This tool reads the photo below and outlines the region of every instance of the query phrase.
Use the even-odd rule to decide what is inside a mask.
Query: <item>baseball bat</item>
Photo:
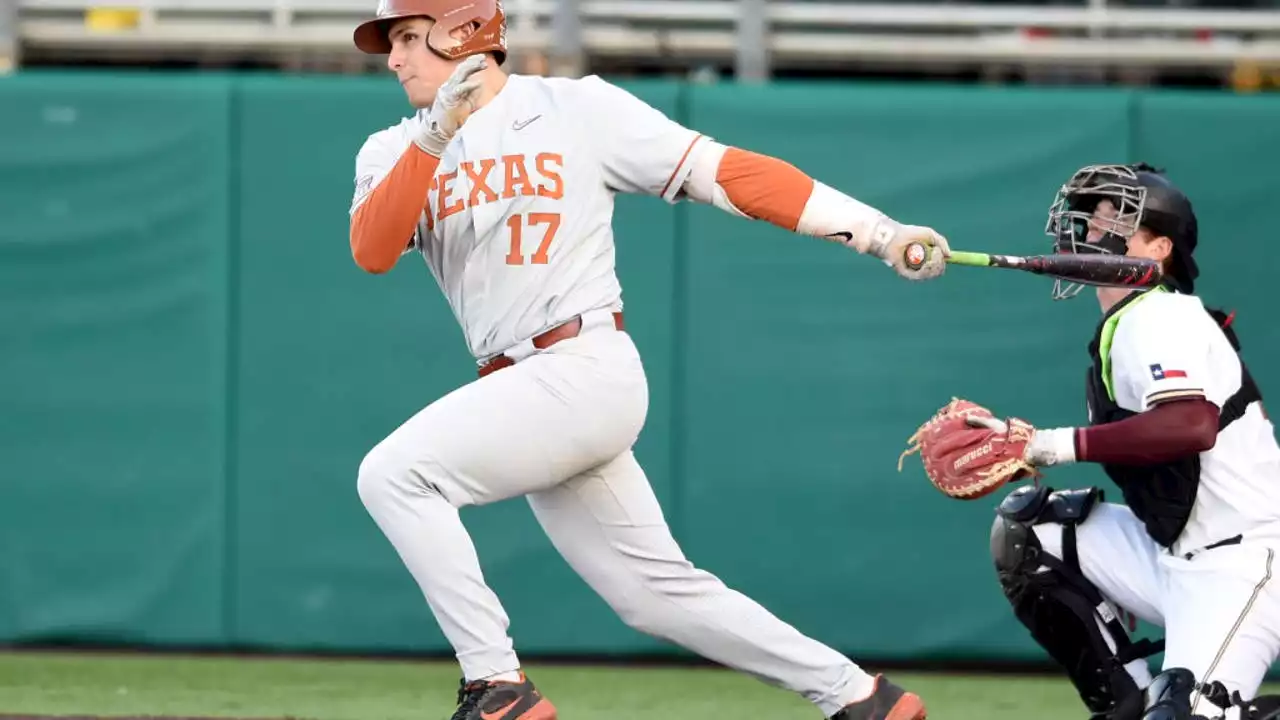
[[[1023,256],[961,251],[952,251],[947,260],[948,264],[981,267],[1003,268],[1044,275],[1089,285],[1139,288],[1157,286],[1164,279],[1160,264],[1150,259],[1104,254],[1063,253]],[[930,250],[921,243],[911,243],[905,250],[905,260],[908,267],[916,269],[922,266]]]

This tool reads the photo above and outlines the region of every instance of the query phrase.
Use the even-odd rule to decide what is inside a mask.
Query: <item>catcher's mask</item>
[[[1192,255],[1197,242],[1197,223],[1190,201],[1156,169],[1144,163],[1127,165],[1115,164],[1088,165],[1078,170],[1059,188],[1049,209],[1045,231],[1053,240],[1053,251],[1059,253],[1090,252],[1125,255],[1129,238],[1141,228],[1146,228],[1157,235],[1169,237],[1173,245],[1169,273],[1176,288],[1191,293],[1198,269]],[[1085,285],[1056,279],[1051,296],[1056,300],[1074,297]],[[1095,214],[1103,200],[1109,201],[1112,212]]]

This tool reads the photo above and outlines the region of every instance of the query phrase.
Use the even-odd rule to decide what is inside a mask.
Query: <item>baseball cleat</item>
[[[874,689],[870,696],[863,700],[848,705],[829,720],[926,720],[926,710],[923,702],[919,696],[905,691],[888,680],[882,675],[876,675]]]
[[[450,720],[557,720],[557,711],[553,704],[542,695],[521,671],[521,682],[479,680],[468,683],[464,680],[458,693],[458,707]]]

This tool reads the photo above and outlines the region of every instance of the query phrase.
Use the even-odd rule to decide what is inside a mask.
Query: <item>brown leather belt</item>
[[[576,337],[580,331],[582,326],[581,316],[577,316],[571,320],[535,336],[532,340],[532,344],[539,349],[545,349],[563,340]],[[514,365],[516,361],[507,355],[498,355],[480,367],[478,373],[481,378],[498,370]],[[619,331],[624,331],[623,312],[612,312],[615,328]]]

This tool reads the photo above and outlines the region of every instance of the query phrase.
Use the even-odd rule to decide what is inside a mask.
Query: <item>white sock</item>
[[[519,670],[511,671],[500,673],[482,679],[492,682],[507,682],[518,683],[522,681],[522,678]]]

